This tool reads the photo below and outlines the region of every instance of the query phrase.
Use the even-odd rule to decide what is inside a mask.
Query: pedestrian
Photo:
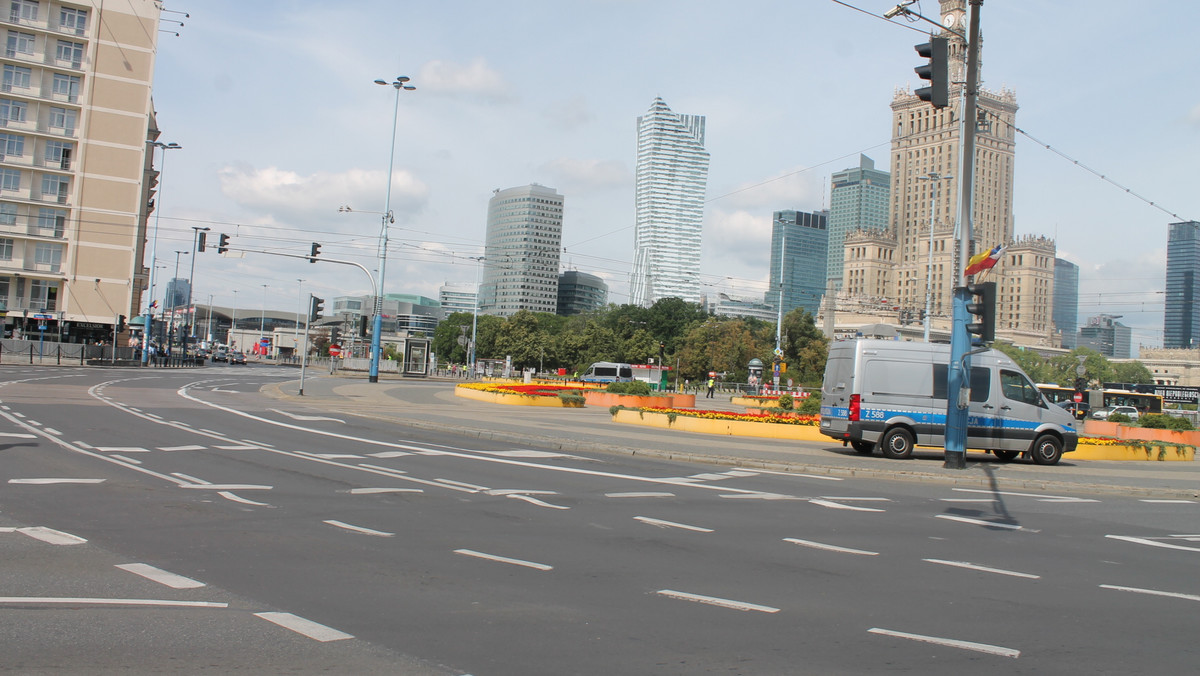
[[[707,391],[706,398],[714,398],[715,378],[716,377],[710,376],[707,382]]]

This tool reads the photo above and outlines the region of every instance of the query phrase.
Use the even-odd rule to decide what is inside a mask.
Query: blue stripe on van
[[[907,416],[918,424],[935,425],[945,425],[947,417],[945,413],[935,413],[873,408],[860,410],[860,422],[883,422],[899,415]],[[967,422],[968,427],[979,428],[983,427],[1013,431],[1022,430],[1035,431],[1041,422],[991,416],[969,415]],[[843,420],[849,420],[849,409],[845,407],[821,407],[821,417]],[[1058,425],[1059,429],[1065,432],[1070,428]]]

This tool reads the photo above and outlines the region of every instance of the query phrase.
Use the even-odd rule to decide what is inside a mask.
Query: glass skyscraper
[[[1077,345],[1079,269],[1077,265],[1061,258],[1054,258],[1054,277],[1052,319],[1055,329],[1061,333],[1062,347],[1073,350]]]
[[[564,198],[554,189],[535,184],[497,191],[489,202],[483,280],[479,294],[479,312],[506,317],[523,310],[554,314],[557,308]]]
[[[769,289],[764,295],[765,303],[778,310],[782,291],[782,309],[783,315],[800,306],[816,318],[825,289],[826,277],[826,265],[829,247],[828,211],[810,213],[791,210],[775,211],[772,218],[772,232]]]
[[[1196,305],[1200,298],[1200,289],[1196,288],[1200,280],[1200,222],[1189,221],[1170,224],[1168,232],[1164,329],[1164,348],[1191,348],[1200,347],[1200,317]]]
[[[677,297],[693,303],[701,303],[699,273],[703,210],[710,154],[704,149],[705,118],[701,116],[675,114],[661,98],[656,98],[648,112],[638,118],[635,206],[634,261],[631,277],[630,303],[648,307],[660,298]]]
[[[844,258],[844,242],[847,234],[859,229],[887,230],[889,214],[890,176],[888,172],[874,169],[874,160],[861,154],[859,166],[834,173],[831,178],[831,205],[828,222],[829,250],[826,277],[835,281],[836,288],[841,288]]]

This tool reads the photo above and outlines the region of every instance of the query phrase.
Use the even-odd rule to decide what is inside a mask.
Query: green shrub
[[[1109,422],[1125,424],[1131,423],[1132,419],[1127,415],[1120,413],[1113,413],[1108,416],[1106,420]]]
[[[561,391],[558,396],[564,407],[584,407],[586,400],[584,396],[573,391]]]
[[[1195,428],[1187,418],[1162,414],[1147,414],[1139,419],[1140,426],[1144,428],[1157,429],[1165,429],[1183,431],[1190,431]]]
[[[816,393],[810,393],[810,396],[802,400],[797,411],[803,414],[816,415],[820,413],[821,397]]]
[[[780,396],[778,400],[778,408],[785,410],[792,410],[794,405],[794,398],[790,393],[785,393]]]
[[[609,409],[610,416],[614,416],[625,407],[618,405],[612,405]]]
[[[609,393],[642,396],[649,396],[652,392],[651,388],[648,383],[641,381],[633,381],[631,382],[615,382],[608,385],[606,389]]]

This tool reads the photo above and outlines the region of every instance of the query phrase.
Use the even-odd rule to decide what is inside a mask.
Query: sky
[[[700,273],[704,292],[760,297],[767,286],[772,211],[828,208],[830,173],[857,165],[860,152],[888,170],[891,102],[896,91],[923,85],[913,72],[929,23],[879,19],[897,0],[569,0],[459,1],[169,0],[161,23],[153,94],[162,141],[184,146],[162,157],[158,231],[158,296],[174,272],[175,251],[189,251],[194,227],[209,227],[210,244],[223,232],[245,257],[220,257],[212,248],[197,255],[193,296],[199,303],[290,311],[311,293],[324,298],[371,293],[369,278],[358,268],[258,253],[308,254],[311,242],[320,242],[322,255],[376,268],[382,211],[392,209],[384,292],[437,296],[446,282],[475,283],[486,230],[487,203],[494,190],[539,183],[565,195],[562,267],[597,274],[610,284],[610,302],[627,303],[633,244],[636,120],[660,95],[676,113],[706,116],[706,149],[711,153]],[[1200,76],[1192,43],[1200,20],[1200,2],[1090,0],[990,0],[981,7],[983,87],[1015,91],[1019,108],[1014,197],[1015,235],[1046,235],[1056,240],[1058,256],[1080,265],[1079,322],[1099,313],[1120,315],[1136,346],[1162,346],[1167,224],[1200,218],[1200,194],[1194,178],[1200,150]],[[400,93],[372,82],[403,75],[417,89]],[[939,3],[922,0],[909,8],[937,20]]]

